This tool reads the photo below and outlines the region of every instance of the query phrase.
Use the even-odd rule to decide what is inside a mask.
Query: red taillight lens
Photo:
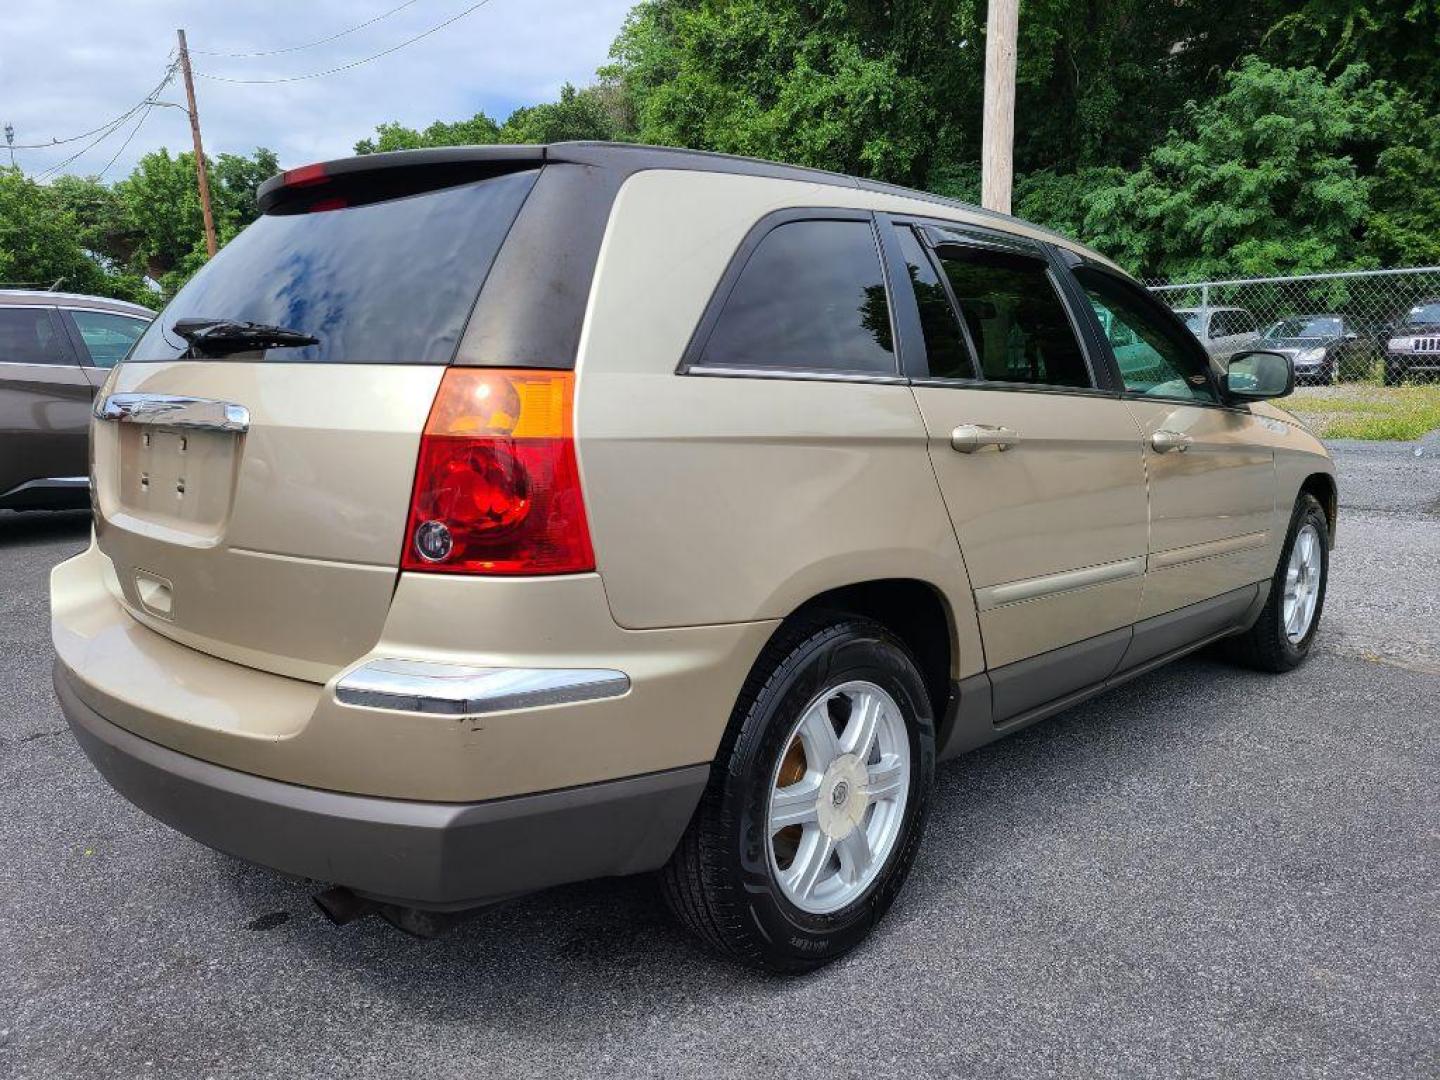
[[[574,372],[449,368],[443,378],[422,437],[402,559],[406,570],[500,575],[577,573],[595,568],[576,462],[572,425]]]

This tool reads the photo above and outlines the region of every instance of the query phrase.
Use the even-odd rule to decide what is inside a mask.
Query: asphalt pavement
[[[418,942],[373,919],[336,929],[315,911],[307,887],[211,852],[136,812],[98,778],[66,730],[50,692],[46,571],[87,542],[85,515],[0,515],[0,1077],[809,1077],[1440,1076],[1440,441],[1418,444],[1338,444],[1343,512],[1323,630],[1310,662],[1285,678],[1240,671],[1204,656],[1179,663],[940,769],[930,827],[914,873],[888,918],[863,948],[825,971],[795,980],[748,973],[702,954],[670,922],[650,881],[640,878],[577,885],[489,909],[438,941]]]

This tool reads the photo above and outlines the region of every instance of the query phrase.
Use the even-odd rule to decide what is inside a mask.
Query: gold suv
[[[104,385],[91,423],[95,542],[52,573],[55,687],[75,736],[110,783],[138,806],[205,844],[289,874],[324,880],[390,912],[453,911],[567,881],[656,870],[678,918],[724,955],[781,970],[811,969],[856,946],[894,900],[918,849],[936,762],[989,742],[1191,650],[1220,640],[1241,661],[1278,673],[1305,659],[1320,618],[1336,510],[1335,471],[1320,442],[1264,400],[1289,393],[1294,375],[1285,356],[1252,351],[1218,368],[1178,319],[1102,256],[1020,221],[865,180],[753,161],[652,148],[567,144],[386,153],[291,170],[261,188],[262,215],[181,291]]]

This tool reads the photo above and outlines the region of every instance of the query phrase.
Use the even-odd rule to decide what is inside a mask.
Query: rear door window
[[[964,340],[959,322],[945,286],[928,254],[911,227],[907,225],[896,225],[897,235],[916,299],[927,358],[928,373],[932,378],[953,379],[974,379],[974,373],[969,349]]]
[[[985,380],[1065,388],[1088,388],[1093,385],[1085,357],[1062,301],[1048,273],[1047,263],[1036,256],[996,249],[945,244],[938,249],[941,261],[973,342]]]
[[[74,321],[88,355],[83,358],[91,367],[109,368],[121,361],[147,328],[148,320],[107,312],[71,309],[68,313]]]
[[[893,374],[897,369],[884,274],[872,224],[861,220],[801,220],[782,223],[767,233],[749,257],[723,305],[701,355],[699,365],[759,370]]]
[[[280,327],[317,338],[319,344],[227,354],[233,359],[305,362],[448,364],[488,271],[539,170],[530,170],[459,185],[348,206],[319,201],[308,213],[265,213],[225,247],[182,289],[141,338],[131,358],[137,361],[173,360],[187,351],[187,342],[172,329],[183,318],[234,320]]]
[[[60,332],[60,326],[51,309],[42,307],[0,307],[0,362],[37,365],[72,365],[74,360]]]

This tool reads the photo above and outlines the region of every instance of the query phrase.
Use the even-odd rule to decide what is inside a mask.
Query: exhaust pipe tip
[[[374,911],[376,906],[373,902],[358,896],[344,886],[334,886],[314,895],[312,899],[325,917],[335,926],[344,926]]]

